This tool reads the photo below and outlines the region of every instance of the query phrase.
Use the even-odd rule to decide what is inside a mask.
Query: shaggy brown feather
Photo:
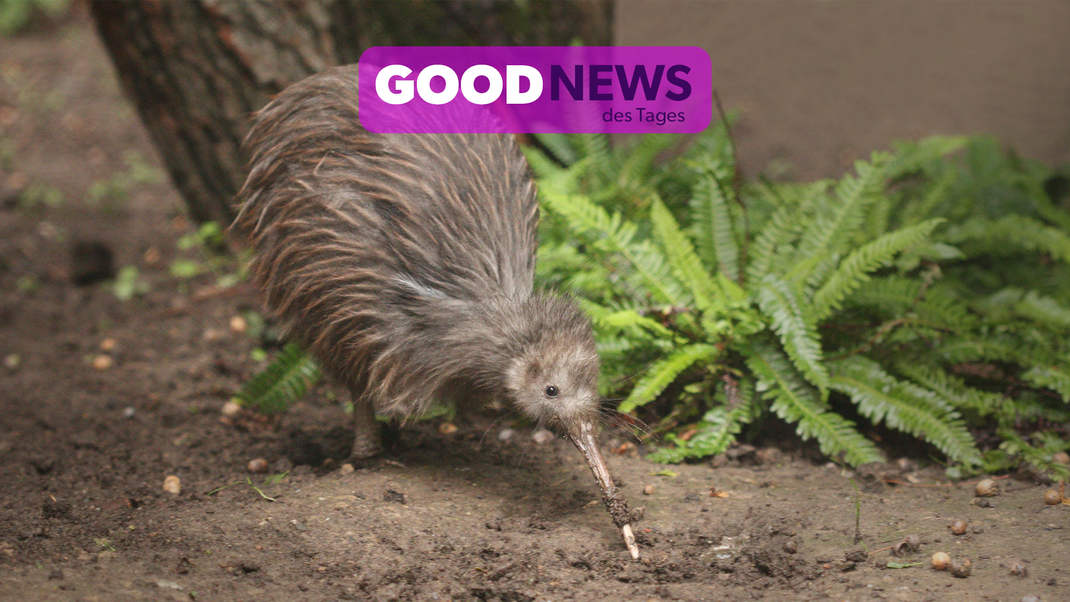
[[[424,411],[435,402],[505,397],[528,416],[563,429],[587,460],[632,556],[639,558],[625,499],[612,481],[594,435],[598,414],[597,380],[599,365],[590,322],[570,300],[532,294],[539,206],[525,160],[511,136],[496,134],[448,135],[380,135],[363,130],[358,119],[357,69],[353,66],[332,69],[289,87],[258,114],[245,144],[252,155],[250,175],[239,194],[240,212],[231,230],[255,250],[253,272],[269,309],[320,361],[328,372],[348,385],[354,397],[354,457],[368,457],[380,451],[375,411],[405,416]]]
[[[592,395],[598,368],[589,323],[571,302],[532,294],[538,206],[525,161],[511,136],[496,134],[450,135],[382,135],[366,132],[358,120],[356,67],[337,68],[294,84],[259,112],[245,144],[252,154],[250,176],[238,196],[242,209],[232,229],[255,249],[253,272],[263,290],[267,307],[322,363],[327,371],[350,386],[358,400],[373,403],[378,411],[406,415],[424,411],[428,405],[457,395],[499,395],[520,402],[508,389],[507,375],[513,362],[522,357],[538,357],[537,347],[582,349],[582,396]],[[544,420],[553,416],[533,406],[524,409]]]

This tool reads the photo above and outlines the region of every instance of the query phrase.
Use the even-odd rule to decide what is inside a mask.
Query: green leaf
[[[811,313],[815,321],[820,321],[839,308],[844,298],[864,281],[869,278],[868,274],[882,266],[889,265],[895,255],[925,240],[944,219],[933,219],[883,235],[867,244],[854,250],[844,259],[816,293],[812,301]]]
[[[266,368],[246,382],[239,396],[244,405],[251,405],[267,415],[282,411],[303,397],[307,391],[321,376],[321,371],[314,359],[295,343],[288,343]]]
[[[855,162],[857,176],[845,175],[835,188],[835,201],[821,206],[821,210],[800,239],[790,272],[786,278],[793,283],[803,283],[808,281],[813,269],[834,252],[849,245],[853,234],[861,227],[864,221],[864,209],[879,197],[885,174],[881,166],[882,156],[876,155],[872,163]]]
[[[909,568],[915,566],[922,565],[922,562],[903,563],[892,561],[888,561],[885,566],[890,569],[902,569]]]
[[[170,266],[170,271],[173,276],[180,279],[188,279],[193,278],[207,271],[206,265],[198,262],[184,259],[175,259]]]
[[[821,401],[815,389],[798,374],[787,357],[773,345],[764,341],[754,341],[751,347],[745,350],[747,365],[758,378],[757,390],[763,398],[772,401],[772,409],[780,417],[790,423],[796,424],[796,431],[804,439],[816,438],[823,454],[834,456],[842,453],[847,463],[853,466],[885,460],[874,444],[856,431],[852,422],[829,410]]]
[[[619,213],[612,216],[585,197],[574,195],[562,195],[544,192],[542,197],[546,207],[565,218],[571,228],[578,233],[595,233],[608,248],[624,257],[635,270],[645,288],[657,302],[675,306],[686,306],[690,299],[683,287],[672,275],[664,257],[649,240],[637,240],[638,228],[630,222],[623,221]]]
[[[794,189],[780,186],[774,190],[768,186],[759,190],[772,198],[778,207],[766,222],[750,247],[750,260],[747,270],[747,278],[749,282],[758,283],[769,272],[783,273],[774,269],[778,264],[777,259],[789,254],[787,248],[794,250],[793,245],[807,223],[801,214],[799,207],[810,197],[823,194],[829,185],[822,181],[819,186],[814,185],[796,195],[787,195],[785,199],[779,194]]]
[[[675,478],[679,475],[676,472],[668,469],[664,469],[656,472],[649,473],[650,476],[661,476],[671,478]]]
[[[966,146],[970,139],[965,136],[931,136],[916,142],[894,144],[896,152],[888,163],[887,170],[889,177],[897,177],[910,174],[933,162],[941,159],[947,155],[960,150]]]
[[[754,413],[753,395],[754,382],[748,379],[737,386],[735,404],[726,396],[724,383],[719,387],[717,398],[720,404],[709,410],[697,424],[692,426],[697,430],[689,439],[683,440],[670,433],[666,438],[666,442],[674,447],[662,447],[647,455],[645,459],[660,463],[677,463],[689,458],[700,458],[722,453],[735,441],[743,426],[752,420]]]
[[[675,275],[679,281],[687,284],[690,292],[700,310],[708,312],[717,312],[723,305],[723,296],[718,289],[717,283],[712,279],[700,260],[687,236],[681,231],[675,219],[659,198],[655,198],[651,208],[651,219],[654,226],[654,234],[665,253]]]
[[[891,428],[922,438],[933,444],[954,461],[969,465],[980,465],[981,458],[975,442],[958,414],[946,400],[932,392],[909,382],[897,380],[886,372],[875,361],[859,356],[854,356],[835,363],[830,383],[832,388],[850,396],[858,408],[860,413],[876,423],[883,421]]]
[[[622,413],[627,413],[653,400],[685,370],[697,362],[702,361],[708,362],[722,353],[720,349],[712,345],[698,343],[686,346],[676,351],[666,358],[654,363],[647,372],[637,383],[627,398],[619,405],[618,410]]]
[[[1015,307],[1015,313],[1032,320],[1044,323],[1057,328],[1064,329],[1070,328],[1070,310],[1052,298],[1040,295],[1035,291],[1030,290]]]
[[[957,408],[975,412],[980,416],[986,416],[999,411],[1007,399],[1003,395],[987,392],[971,387],[966,386],[961,379],[951,376],[938,367],[926,366],[911,362],[903,362],[896,365],[898,372],[908,377],[916,383],[938,395],[948,403]]]
[[[1036,386],[1050,389],[1058,393],[1065,403],[1070,403],[1070,372],[1066,368],[1054,366],[1035,366],[1022,374],[1022,379]]]
[[[738,280],[740,273],[739,259],[740,249],[729,207],[730,200],[729,196],[732,192],[731,183],[725,181],[735,174],[726,167],[719,164],[715,166],[709,166],[701,172],[695,193],[690,202],[693,218],[692,230],[707,266],[717,266],[730,280]]]
[[[796,296],[787,283],[770,273],[764,277],[758,290],[758,303],[764,314],[770,318],[774,331],[779,335],[785,350],[792,361],[809,381],[820,389],[822,398],[827,397],[828,381],[828,372],[823,362],[822,351],[816,330],[804,316]]]
[[[670,339],[674,336],[672,331],[657,321],[642,315],[637,311],[633,309],[620,310],[616,311],[599,305],[589,300],[580,298],[576,300],[580,306],[592,319],[595,324],[618,332],[625,331],[630,333],[634,336],[645,330],[654,335]]]
[[[979,247],[963,247],[969,256],[988,250],[998,250],[1002,253],[1008,245],[1025,250],[1050,254],[1053,258],[1070,263],[1070,234],[1027,216],[1012,214],[997,220],[980,217],[971,218],[960,225],[949,227],[944,240],[953,244],[963,243],[969,241],[980,243]]]

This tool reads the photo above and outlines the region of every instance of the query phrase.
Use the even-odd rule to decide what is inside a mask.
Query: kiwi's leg
[[[379,455],[383,450],[381,431],[383,427],[376,421],[374,404],[368,396],[353,395],[353,411],[355,434],[351,457],[355,459],[367,459]]]

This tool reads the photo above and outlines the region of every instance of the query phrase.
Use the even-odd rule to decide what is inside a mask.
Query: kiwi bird
[[[270,313],[319,360],[326,372],[349,388],[353,397],[355,429],[353,457],[367,458],[382,452],[376,412],[407,417],[447,401],[503,399],[532,419],[563,431],[582,453],[602,490],[603,498],[633,557],[638,558],[626,501],[613,482],[597,444],[599,363],[590,322],[572,300],[533,292],[538,207],[535,188],[525,160],[512,136],[501,134],[378,134],[365,131],[358,118],[357,67],[334,68],[289,86],[257,114],[245,144],[251,157],[250,173],[238,197],[240,211],[231,230],[254,251],[252,270]]]

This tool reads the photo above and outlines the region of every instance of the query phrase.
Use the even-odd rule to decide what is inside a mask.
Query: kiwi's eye
[[[545,388],[544,392],[546,396],[552,398],[558,396],[558,390],[556,386],[552,385],[549,385]]]

